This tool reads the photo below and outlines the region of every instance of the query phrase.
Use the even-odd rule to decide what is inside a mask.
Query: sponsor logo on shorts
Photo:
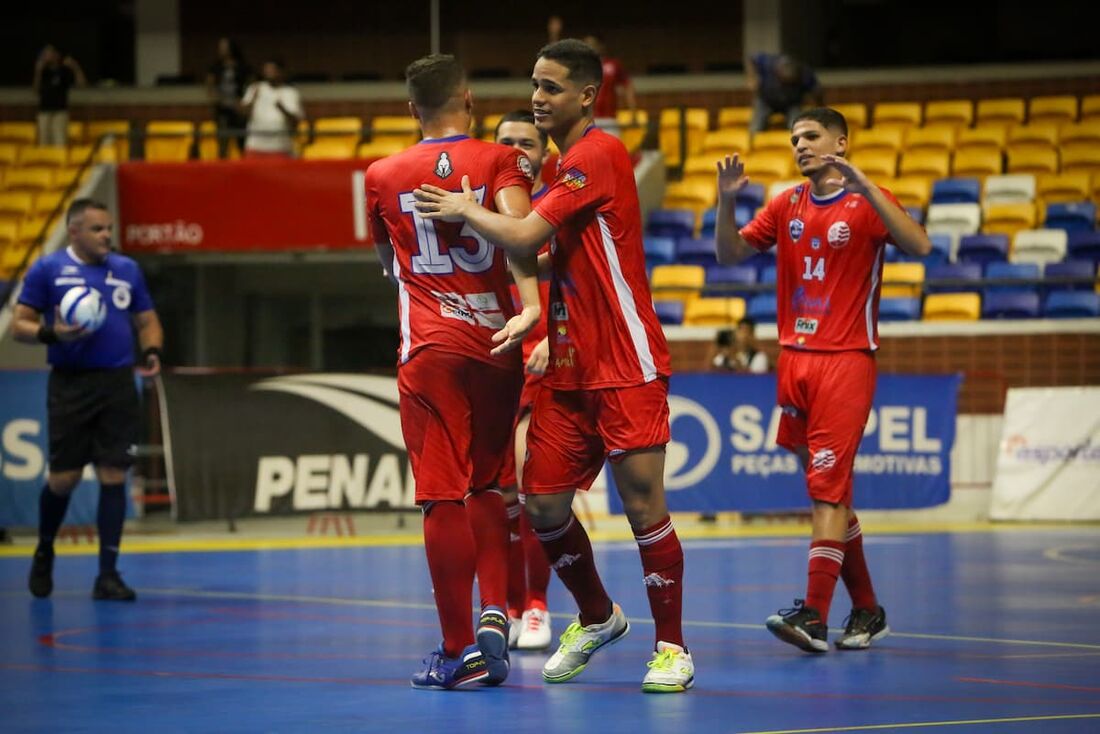
[[[795,325],[795,332],[801,334],[815,334],[818,329],[819,322],[817,319],[805,318],[796,318]]]
[[[796,218],[789,221],[788,225],[790,237],[793,241],[797,242],[804,230],[804,224],[801,219]]]
[[[848,244],[851,234],[849,226],[846,221],[839,221],[833,223],[830,227],[827,234],[827,238],[830,245],[835,248],[841,248]]]
[[[836,463],[836,457],[834,452],[830,449],[821,449],[813,455],[811,463],[811,469],[818,471],[826,471],[832,468]]]

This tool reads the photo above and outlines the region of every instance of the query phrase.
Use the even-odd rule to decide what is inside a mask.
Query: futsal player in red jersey
[[[590,540],[570,509],[576,490],[589,488],[607,458],[638,546],[656,634],[655,650],[642,686],[646,692],[680,692],[693,686],[694,664],[685,645],[681,626],[683,551],[669,517],[663,484],[664,448],[669,439],[668,382],[670,354],[653,307],[645,271],[640,210],[631,159],[621,141],[593,126],[592,110],[602,79],[599,55],[581,41],[567,38],[540,50],[532,76],[534,117],[539,128],[548,131],[563,156],[554,182],[527,217],[519,220],[494,214],[478,204],[469,186],[459,195],[427,183],[416,192],[418,209],[427,217],[468,223],[473,229],[513,253],[530,254],[551,238],[552,276],[548,325],[550,355],[544,386],[533,406],[523,481],[527,512],[553,568],[577,601],[581,613],[561,636],[559,649],[543,666],[544,681],[558,684],[579,675],[595,651],[622,638],[630,629],[627,619],[606,593],[595,567]]]
[[[796,116],[791,132],[793,155],[807,181],[770,200],[739,233],[733,224],[734,199],[748,181],[742,163],[735,154],[718,163],[718,219],[716,245],[718,260],[728,265],[775,246],[777,259],[777,319],[781,349],[778,365],[778,402],[783,412],[776,442],[800,456],[813,506],[806,598],[767,619],[767,628],[780,639],[809,652],[826,652],[829,609],[838,576],[842,576],[854,605],[836,645],[841,649],[861,649],[889,634],[885,612],[876,598],[864,555],[861,530],[852,505],[852,477],[854,461],[872,403],[876,379],[877,321],[884,250],[888,240],[912,256],[928,255],[932,246],[924,230],[908,216],[889,191],[877,186],[845,159],[848,147],[846,119],[832,108],[813,108]]]
[[[468,138],[472,101],[462,67],[452,56],[432,55],[413,62],[406,70],[411,112],[420,124],[425,139],[413,147],[370,165],[366,177],[366,200],[371,232],[385,269],[398,287],[400,334],[398,381],[402,430],[416,483],[416,500],[423,510],[425,548],[444,640],[410,681],[414,687],[450,689],[474,683],[499,684],[508,674],[506,594],[509,526],[498,484],[507,453],[522,379],[519,345],[539,319],[536,256],[513,256],[512,264],[525,308],[517,314],[513,305],[505,254],[468,225],[427,221],[415,212],[412,191],[426,179],[456,190],[465,179],[477,200],[509,216],[525,216],[530,210],[531,166],[527,156],[513,149]],[[475,635],[470,613],[475,572],[481,596],[481,613]]]

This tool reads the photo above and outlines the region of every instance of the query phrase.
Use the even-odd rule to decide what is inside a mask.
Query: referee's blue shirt
[[[54,368],[80,370],[109,369],[130,366],[135,362],[132,315],[154,309],[141,269],[134,260],[112,251],[102,264],[85,264],[69,247],[36,260],[27,273],[18,301],[45,315],[47,325],[54,323],[56,308],[71,287],[88,286],[99,291],[107,308],[107,316],[103,325],[89,336],[69,342],[51,344],[48,349],[48,361]]]

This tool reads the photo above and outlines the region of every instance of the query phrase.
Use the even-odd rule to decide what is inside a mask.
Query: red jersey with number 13
[[[373,163],[366,172],[366,201],[371,232],[385,232],[394,250],[395,263],[389,264],[399,281],[400,365],[408,361],[418,350],[430,346],[472,357],[494,364],[511,364],[519,359],[518,349],[494,359],[489,353],[494,346],[490,338],[515,314],[509,290],[511,279],[503,253],[464,223],[434,222],[415,215],[413,191],[425,182],[453,191],[461,191],[462,176],[467,176],[480,204],[495,210],[495,194],[506,187],[519,186],[529,193],[531,186],[531,165],[525,154],[503,145],[478,141],[463,135],[424,141],[406,150]]]
[[[777,258],[777,320],[780,346],[819,351],[874,350],[878,348],[877,324],[884,250],[889,234],[885,224],[867,199],[860,195],[841,191],[826,200],[814,197],[807,182],[777,195],[761,209],[750,223],[740,230],[742,238],[758,250],[764,251],[775,245]],[[886,188],[882,190],[889,202],[898,205],[896,198]]]

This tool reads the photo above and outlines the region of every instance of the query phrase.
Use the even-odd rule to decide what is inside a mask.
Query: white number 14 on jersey
[[[802,276],[804,280],[811,280],[816,279],[820,281],[824,281],[825,275],[825,264],[824,257],[820,257],[815,259],[810,256],[804,256],[804,272]]]

